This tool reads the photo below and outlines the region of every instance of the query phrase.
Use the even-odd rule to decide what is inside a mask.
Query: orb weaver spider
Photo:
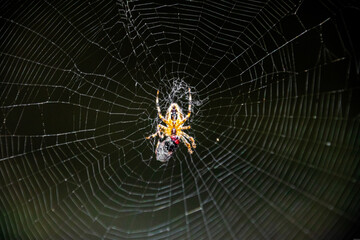
[[[187,147],[190,154],[194,153],[193,152],[192,148],[196,148],[195,139],[182,131],[192,128],[189,126],[182,126],[189,118],[191,114],[191,93],[189,87],[189,99],[188,112],[185,118],[181,109],[177,103],[171,103],[164,118],[161,112],[159,104],[159,90],[157,91],[156,104],[157,109],[159,118],[166,124],[166,126],[159,124],[157,126],[157,131],[153,134],[145,138],[147,139],[154,138],[157,134],[162,140],[164,137],[164,135],[171,138],[176,147],[180,142],[181,139]],[[159,139],[155,152],[158,155],[158,148],[160,143]],[[188,141],[188,139],[191,143],[191,146]]]

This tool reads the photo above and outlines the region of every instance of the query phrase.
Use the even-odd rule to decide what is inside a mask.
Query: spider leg
[[[188,112],[185,118],[184,117],[180,124],[182,124],[188,120],[191,114],[191,101],[192,103],[191,91],[189,87],[188,91],[189,89],[189,99]]]
[[[153,138],[157,135],[161,138],[165,137],[164,136],[162,133],[166,128],[166,127],[160,124],[158,124],[157,127],[157,131],[153,134],[145,138],[148,139]]]
[[[165,123],[168,124],[168,122],[163,116],[161,113],[160,107],[159,104],[159,90],[157,90],[156,105],[158,113],[159,118]]]
[[[191,126],[183,126],[179,128],[182,130],[187,130],[191,128]]]
[[[194,148],[196,148],[196,146],[194,138],[183,132],[182,131],[182,135],[191,141],[193,149]]]
[[[191,155],[193,152],[191,148],[191,146],[184,136],[181,136],[181,138],[185,145],[187,146],[188,150],[188,151]]]
[[[160,142],[160,140],[158,140],[157,145],[155,150],[155,154],[157,154],[157,150],[159,146]]]

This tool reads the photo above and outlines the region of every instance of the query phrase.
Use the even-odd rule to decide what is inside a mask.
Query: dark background
[[[169,4],[162,1],[20,1],[1,1],[0,132],[1,239],[232,239],[350,239],[359,237],[360,172],[359,167],[359,40],[357,36],[359,17],[359,4],[355,1],[173,1]],[[188,133],[195,138],[198,146],[192,156],[188,154],[185,145],[181,145],[174,158],[164,165],[156,161],[154,153],[157,140],[149,141],[144,138],[153,133],[159,123],[155,106],[156,90],[160,89],[160,104],[164,114],[171,102],[177,102],[186,113],[188,86],[192,93],[194,110],[188,124],[192,126]]]

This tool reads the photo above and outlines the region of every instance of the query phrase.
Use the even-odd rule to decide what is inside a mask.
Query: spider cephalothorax
[[[191,98],[190,87],[189,90],[189,99],[188,112],[185,118],[181,109],[177,103],[171,103],[164,118],[161,112],[158,98],[159,96],[159,90],[157,91],[156,104],[159,118],[166,124],[166,126],[159,124],[157,126],[157,131],[153,134],[145,138],[149,139],[155,137],[157,134],[161,139],[165,137],[163,136],[169,137],[174,144],[178,145],[182,140],[187,147],[190,154],[194,153],[191,148],[197,148],[194,139],[184,132],[182,130],[190,129],[190,126],[182,126],[189,118],[191,114]],[[160,143],[160,139],[157,144],[156,150],[156,154]],[[191,144],[192,145],[187,141],[190,140]]]

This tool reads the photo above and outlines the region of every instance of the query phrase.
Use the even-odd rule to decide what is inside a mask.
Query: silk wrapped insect
[[[187,146],[189,154],[192,154],[196,146],[194,138],[185,133],[183,130],[187,130],[191,128],[190,126],[183,126],[186,121],[190,118],[191,112],[191,91],[189,87],[189,99],[188,112],[186,116],[182,113],[182,110],[177,103],[171,103],[167,110],[165,117],[161,114],[159,103],[159,90],[157,91],[156,104],[158,115],[161,121],[167,125],[157,124],[157,131],[153,134],[145,138],[150,139],[157,136],[160,138],[158,141],[155,152],[158,161],[164,162],[169,160],[174,153],[181,141]],[[190,145],[189,140],[191,143]]]
[[[174,154],[177,149],[179,144],[178,144],[169,137],[164,138],[166,139],[159,139],[156,149],[155,153],[156,155],[156,159],[161,162],[167,162]]]

